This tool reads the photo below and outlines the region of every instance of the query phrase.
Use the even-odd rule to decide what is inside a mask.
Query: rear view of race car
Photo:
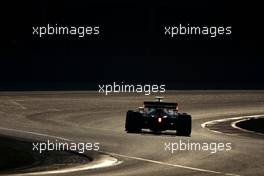
[[[126,116],[125,130],[128,132],[141,132],[142,129],[149,129],[155,132],[159,132],[167,130],[173,130],[175,131],[177,135],[184,136],[190,136],[191,134],[191,128],[192,124],[191,115],[190,115],[186,113],[182,113],[178,112],[178,105],[177,103],[173,103],[163,102],[161,97],[157,97],[158,101],[145,101],[143,107],[139,107],[139,110],[135,111],[131,110],[128,110]]]

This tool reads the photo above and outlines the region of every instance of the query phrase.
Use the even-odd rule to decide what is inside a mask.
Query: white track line
[[[13,129],[8,128],[0,127],[0,130],[12,131],[22,133],[30,134],[40,136],[48,137],[62,140],[67,141],[72,141],[66,138],[56,136],[40,133],[34,132],[21,130]]]
[[[122,163],[115,158],[110,156],[106,156],[101,159],[102,160],[96,161],[94,161],[94,163],[90,163],[79,166],[77,166],[70,168],[66,168],[58,170],[42,171],[36,172],[32,172],[17,174],[7,174],[5,175],[16,176],[37,175],[55,174],[64,173],[74,172],[92,169],[101,168],[117,165]],[[0,127],[0,130],[12,131],[22,133],[31,134],[39,136],[43,136],[66,141],[72,141],[72,140],[65,138],[51,135],[40,133],[28,131],[13,129],[8,128]]]
[[[186,169],[196,171],[214,174],[217,174],[231,176],[240,176],[240,175],[229,173],[222,172],[204,169],[193,167],[175,164],[168,163],[154,160],[143,158],[131,156],[115,153],[103,151],[100,152],[110,155],[137,160],[161,165],[174,167]],[[96,168],[99,168],[97,167],[93,167],[91,168],[91,165],[87,165],[86,167],[77,167],[66,169],[59,170],[55,171],[46,171],[30,173],[25,173],[25,175],[31,175],[50,174],[72,172],[91,169]],[[69,141],[73,141],[71,140],[66,138],[45,134],[34,132],[6,128],[0,127],[0,129],[5,130],[19,132],[30,134],[55,138],[64,140]],[[116,165],[120,163],[122,162],[113,162],[112,160],[111,165]],[[105,162],[103,166],[98,165],[100,166],[98,167],[107,167]],[[22,176],[24,175],[14,174],[10,174],[10,176],[13,175]],[[109,162],[106,163],[109,164]]]
[[[237,123],[249,120],[250,119],[241,119],[243,120],[236,121],[231,123],[231,125],[232,127],[240,130],[245,132],[250,133],[261,135],[264,135],[263,133],[256,132],[241,128],[236,125]],[[262,118],[264,118],[263,116]]]
[[[241,128],[236,126],[236,123],[243,121],[250,120],[248,119],[255,118],[260,118],[264,117],[264,114],[259,114],[261,115],[257,114],[259,115],[242,116],[230,118],[226,118],[222,119],[214,120],[203,123],[201,125],[202,128],[206,128],[208,126],[206,125],[211,125],[216,124],[222,122],[230,121],[234,120],[238,120],[236,121],[231,123],[230,126],[232,126],[232,127],[240,130],[246,132],[260,135],[264,135],[261,133],[260,133],[244,129]],[[211,131],[216,133],[220,133],[222,134],[224,133],[219,131],[208,129]],[[233,135],[238,135],[236,134],[232,134],[226,133],[224,134]]]
[[[116,165],[120,163],[117,159],[109,156],[108,157],[104,157],[101,161],[98,161],[98,162],[94,164],[90,164],[90,163],[79,166],[72,167],[70,168],[66,168],[58,170],[43,171],[35,172],[26,173],[16,174],[7,174],[10,176],[21,176],[34,175],[38,175],[55,174],[60,174],[81,171],[92,169],[102,168]]]
[[[204,169],[193,167],[181,165],[168,163],[154,160],[148,159],[137,157],[125,155],[121,154],[113,153],[104,152],[111,155],[115,155],[121,157],[137,160],[161,165],[174,167],[186,169],[196,171],[209,173],[214,174],[226,175],[231,176],[240,176],[240,175],[229,173],[227,173],[216,171],[205,169]]]

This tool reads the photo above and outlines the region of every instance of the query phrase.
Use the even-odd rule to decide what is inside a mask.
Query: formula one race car
[[[163,97],[157,97],[157,101],[145,101],[143,107],[139,107],[139,111],[133,111],[131,110],[127,111],[126,117],[125,130],[128,132],[141,132],[142,129],[149,129],[155,132],[159,132],[167,130],[175,130],[177,135],[184,136],[190,136],[191,132],[192,121],[191,120],[191,115],[190,115],[186,113],[182,113],[178,112],[178,104],[176,103],[172,103],[164,102],[162,101]]]

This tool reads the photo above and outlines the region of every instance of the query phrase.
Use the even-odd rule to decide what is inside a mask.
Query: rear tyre
[[[176,131],[177,130],[176,134],[180,136],[189,136],[191,135],[192,123],[192,119],[190,115],[185,114],[183,115],[179,115],[178,121],[177,123],[177,127]]]
[[[126,115],[126,118],[125,129],[128,133],[131,132],[141,132],[142,128],[142,115],[138,112],[136,112],[129,110]]]

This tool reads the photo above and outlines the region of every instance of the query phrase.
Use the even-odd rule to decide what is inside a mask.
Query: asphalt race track
[[[143,100],[152,100],[155,96],[149,96],[133,94],[112,94],[107,96],[93,92],[84,91],[80,92],[0,92],[0,133],[34,140],[41,139],[46,139],[57,137],[68,139],[72,141],[100,142],[100,151],[110,154],[119,160],[120,164],[110,167],[77,171],[73,172],[58,174],[59,175],[91,175],[100,176],[107,175],[116,176],[125,175],[156,176],[197,175],[201,176],[208,175],[264,175],[264,137],[259,135],[249,134],[245,132],[232,134],[232,129],[229,134],[218,132],[214,132],[206,128],[202,128],[201,124],[205,122],[220,119],[251,115],[259,115],[264,114],[264,91],[175,91],[167,92],[163,95],[167,101],[178,102],[180,110],[185,111],[191,114],[193,119],[193,129],[191,137],[175,136],[173,132],[158,134],[154,134],[145,130],[143,134],[129,134],[124,131],[125,114],[128,109],[135,109],[142,104]],[[233,148],[229,151],[218,151],[214,154],[209,151],[176,151],[172,154],[170,151],[165,151],[164,144],[179,142],[179,140],[203,143],[221,142],[226,143],[231,142]]]

